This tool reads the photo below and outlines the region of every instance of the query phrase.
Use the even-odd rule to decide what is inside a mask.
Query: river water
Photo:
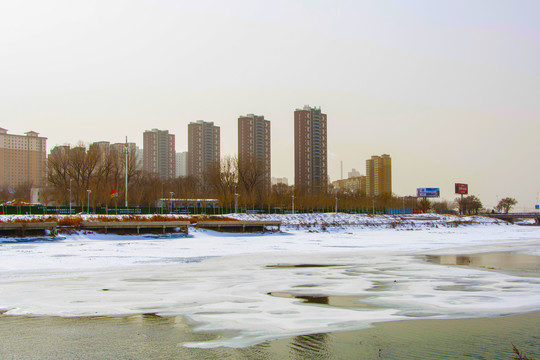
[[[210,359],[219,358],[242,359],[374,359],[471,358],[502,359],[511,358],[512,342],[529,356],[538,358],[540,295],[539,229],[495,226],[479,226],[454,229],[425,229],[421,231],[373,230],[349,228],[323,232],[290,231],[277,234],[237,235],[198,231],[187,237],[146,237],[79,235],[57,239],[11,240],[0,243],[0,345],[0,359],[149,359]]]

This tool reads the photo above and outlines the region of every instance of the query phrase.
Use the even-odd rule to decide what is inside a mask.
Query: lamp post
[[[293,215],[295,211],[294,206],[294,201],[295,197],[293,193],[292,198],[292,213]]]
[[[161,204],[160,203],[161,209],[161,214],[163,214],[163,207],[164,197],[163,193],[164,193],[163,185],[163,181],[161,181],[161,196],[160,200]]]
[[[335,213],[339,212],[338,211],[338,198],[339,197],[335,196]]]
[[[72,184],[72,178],[70,178],[69,189],[69,213],[71,216],[71,200]]]
[[[126,210],[127,212],[128,202],[128,155],[129,151],[128,144],[128,139],[126,135],[125,152],[125,204]]]
[[[235,198],[235,213],[239,212],[238,211],[238,200],[239,194],[236,193],[234,194]]]
[[[173,209],[173,205],[172,198],[174,194],[174,192],[170,192],[170,199],[171,213],[172,215]]]
[[[87,199],[87,212],[89,215],[89,203],[90,195],[92,191],[89,188],[87,191],[88,194]]]

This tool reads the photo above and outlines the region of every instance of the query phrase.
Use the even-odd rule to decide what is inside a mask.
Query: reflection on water
[[[302,358],[330,359],[332,354],[328,347],[329,335],[324,333],[320,334],[315,334],[299,336],[293,338],[289,346],[291,354],[295,358],[301,359]]]
[[[19,243],[37,243],[58,242],[67,239],[63,236],[29,236],[27,237],[0,237],[0,244],[4,243],[8,244]]]
[[[343,265],[329,264],[292,264],[294,265],[286,264],[278,264],[274,265],[267,265],[267,268],[311,268],[330,267],[334,267],[341,266]]]
[[[289,298],[300,299],[304,300],[304,303],[311,304],[319,304],[332,306],[339,307],[350,308],[373,309],[381,309],[382,307],[362,302],[362,300],[370,299],[372,296],[338,296],[316,295],[295,294],[286,292],[269,292],[268,295],[285,298]]]
[[[95,317],[73,318],[0,316],[0,359],[127,359],[137,360],[144,359],[187,359],[191,360],[222,359],[245,360],[310,359],[316,360],[333,359],[457,359],[513,359],[511,342],[530,357],[537,359],[540,355],[540,313],[534,313],[485,319],[441,320],[422,320],[393,322],[378,324],[371,328],[362,330],[305,335],[268,341],[245,348],[213,348],[207,349],[182,347],[182,343],[212,341],[222,337],[235,336],[239,334],[193,332],[191,324],[181,317],[162,317],[152,313],[142,315],[122,317]]]
[[[449,265],[468,266],[484,268],[492,270],[514,271],[521,272],[526,272],[528,276],[535,273],[540,274],[540,256],[529,255],[512,253],[513,252],[497,252],[495,253],[485,253],[465,255],[443,255],[437,256],[429,255],[425,258],[430,262],[443,265]]]

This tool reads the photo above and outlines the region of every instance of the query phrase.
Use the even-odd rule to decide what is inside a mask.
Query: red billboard
[[[455,192],[456,194],[460,194],[464,195],[468,194],[468,184],[456,183],[455,184]]]

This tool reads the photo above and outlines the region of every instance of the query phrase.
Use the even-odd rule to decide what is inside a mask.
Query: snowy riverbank
[[[230,335],[211,342],[184,344],[197,347],[226,346],[244,346],[272,338],[311,333],[363,328],[375,322],[412,319],[441,319],[494,316],[540,310],[540,288],[539,273],[534,261],[540,254],[540,227],[522,227],[483,217],[411,216],[405,217],[333,214],[281,215],[229,215],[240,219],[283,220],[282,232],[261,234],[237,234],[191,229],[189,235],[147,236],[89,234],[62,235],[56,238],[4,239],[0,246],[0,309],[7,311],[5,315],[48,315],[71,316],[120,315],[149,313],[184,316],[200,330],[233,331]],[[452,266],[430,261],[435,256],[469,256],[469,254],[494,253],[526,256],[533,259],[532,269],[509,270],[503,266]]]
[[[99,220],[123,221],[146,220],[157,217],[161,220],[191,220],[192,223],[196,223],[198,219],[232,219],[254,221],[281,221],[284,227],[292,229],[309,228],[318,228],[323,230],[329,228],[338,228],[343,229],[349,226],[369,228],[428,228],[441,226],[448,227],[454,227],[462,225],[507,225],[505,221],[483,216],[462,216],[431,214],[399,215],[378,215],[334,213],[288,214],[256,214],[234,214],[214,215],[137,215],[133,216],[121,215],[48,215],[0,215],[0,222],[17,221],[47,221],[60,222],[68,218],[76,219],[80,221]]]

